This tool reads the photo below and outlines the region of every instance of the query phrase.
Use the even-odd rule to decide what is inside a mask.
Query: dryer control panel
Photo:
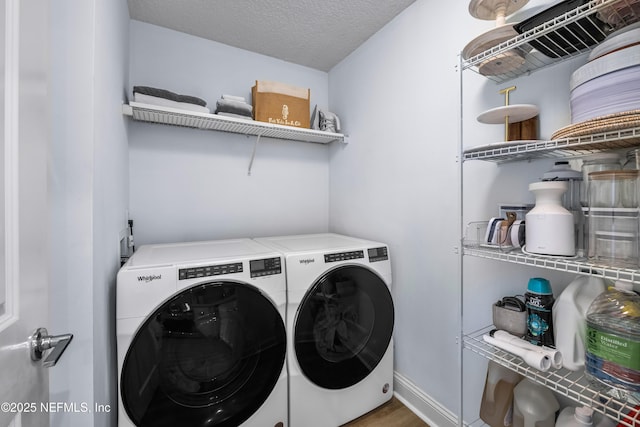
[[[179,280],[191,279],[196,278],[215,276],[224,274],[237,273],[243,272],[243,263],[231,263],[227,264],[195,267],[189,268],[179,269]]]
[[[325,263],[341,261],[364,258],[364,251],[360,250],[358,251],[353,251],[337,253],[327,254],[324,255]]]
[[[252,278],[257,277],[272,275],[281,273],[281,261],[280,257],[273,257],[275,258],[270,258],[255,260],[250,260],[250,274]]]
[[[383,261],[388,260],[388,252],[387,247],[380,247],[376,248],[372,248],[368,249],[368,253],[369,261],[372,262]]]

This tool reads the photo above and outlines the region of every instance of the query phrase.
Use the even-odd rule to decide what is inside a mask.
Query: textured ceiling
[[[403,10],[416,0],[128,0],[130,18],[216,41],[232,46],[324,71],[328,71]]]

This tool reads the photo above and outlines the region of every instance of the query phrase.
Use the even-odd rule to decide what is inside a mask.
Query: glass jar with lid
[[[593,172],[616,170],[621,170],[622,168],[619,155],[615,153],[599,153],[584,158],[583,161],[581,170],[583,175],[583,179],[580,194],[581,192],[580,201],[583,206],[589,206],[589,192],[588,188],[589,180],[589,174]]]
[[[589,173],[589,206],[592,208],[638,208],[638,176],[640,171],[636,170],[609,170]]]

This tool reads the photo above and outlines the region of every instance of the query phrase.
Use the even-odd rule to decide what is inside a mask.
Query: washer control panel
[[[250,260],[250,275],[252,278],[277,274],[281,274],[282,271],[281,266],[281,261],[280,257],[273,257],[275,258],[270,258],[255,260]]]
[[[235,273],[243,272],[243,265],[240,261],[239,263],[234,263],[218,265],[204,266],[179,269],[179,280],[207,277]]]
[[[368,254],[369,260],[370,262],[374,262],[388,260],[388,252],[387,247],[380,247],[376,248],[372,248],[368,249]]]
[[[325,254],[324,257],[325,263],[341,261],[364,258],[364,251],[360,250],[359,251],[355,251],[343,252],[339,253]]]

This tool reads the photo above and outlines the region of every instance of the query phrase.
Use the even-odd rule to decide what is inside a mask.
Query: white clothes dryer
[[[392,278],[388,245],[335,234],[306,235],[260,238],[255,240],[280,251],[285,259],[288,301],[287,314],[287,330],[289,382],[289,420],[292,427],[322,427],[339,426],[366,413],[391,399],[393,392],[393,344],[394,308],[390,289]]]
[[[116,326],[118,362],[118,427],[151,426],[282,427],[288,425],[285,315],[286,303],[286,287],[282,255],[249,239],[239,239],[186,243],[141,246],[120,270],[117,277]]]

